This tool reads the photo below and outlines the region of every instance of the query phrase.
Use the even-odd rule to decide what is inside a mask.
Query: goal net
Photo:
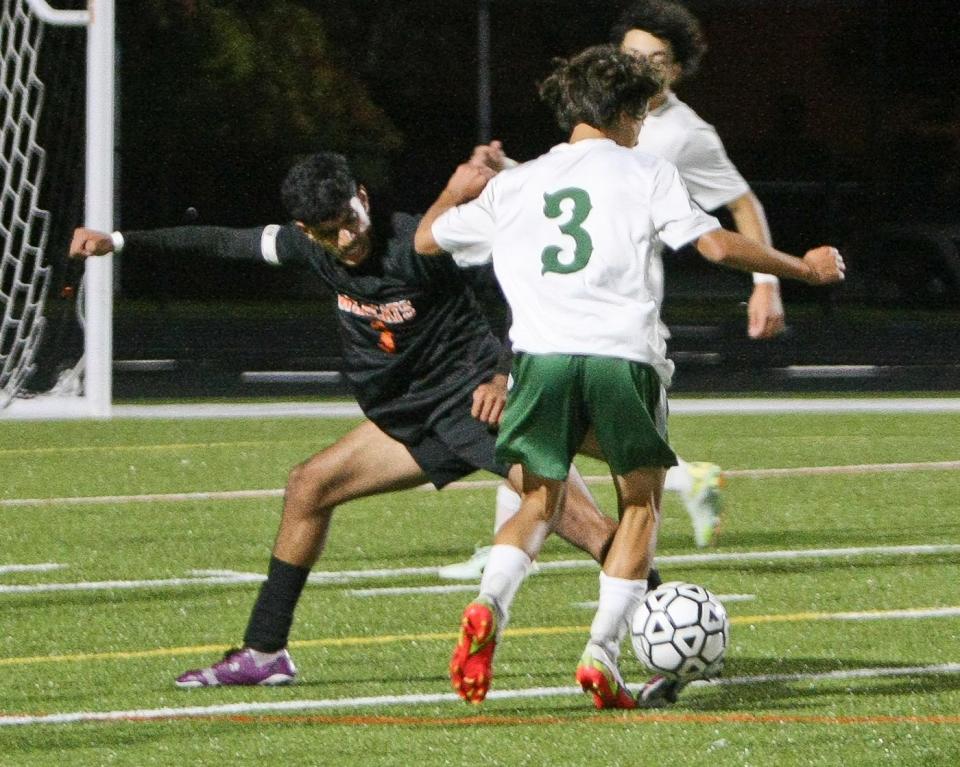
[[[44,0],[3,0],[0,21],[0,179],[0,237],[0,418],[91,416],[109,416],[112,307],[112,262],[87,265],[77,301],[84,340],[67,371],[45,384],[36,375],[41,345],[51,326],[48,309],[51,286],[63,281],[69,229],[81,222],[81,210],[70,201],[84,199],[83,223],[93,228],[112,230],[113,134],[113,0],[97,0],[88,12],[83,2],[60,0],[56,9]],[[83,49],[85,26],[87,51],[85,87],[76,52]],[[82,162],[85,153],[85,176],[80,180],[68,178]],[[75,119],[86,101],[86,127]],[[37,397],[37,388],[50,390]]]

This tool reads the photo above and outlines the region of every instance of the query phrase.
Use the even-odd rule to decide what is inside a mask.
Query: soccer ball
[[[723,666],[725,649],[729,638],[729,622],[725,609],[718,599],[702,586],[680,582],[668,582],[649,593],[635,612],[631,627],[632,644],[638,657],[649,669],[668,678],[686,680],[711,678],[718,675]]]

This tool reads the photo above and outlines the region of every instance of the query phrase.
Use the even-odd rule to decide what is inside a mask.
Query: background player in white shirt
[[[638,138],[637,149],[668,160],[677,167],[692,199],[707,212],[726,207],[738,232],[749,238],[768,245],[772,244],[769,227],[761,204],[728,156],[716,130],[674,94],[672,87],[696,73],[707,46],[699,22],[686,7],[672,0],[640,0],[628,7],[612,30],[611,41],[630,53],[641,57],[658,70],[664,81],[664,89],[653,98]],[[754,273],[754,289],[748,304],[748,334],[753,338],[771,338],[783,330],[785,317],[776,276]]]
[[[759,269],[819,285],[842,280],[843,264],[835,248],[821,247],[798,259],[725,230],[690,199],[674,166],[653,156],[631,152],[650,97],[659,91],[659,80],[646,64],[612,46],[595,46],[561,64],[541,86],[541,97],[554,109],[561,127],[571,131],[570,140],[535,160],[496,176],[486,167],[462,164],[417,228],[414,246],[423,254],[452,253],[461,264],[491,260],[513,314],[514,379],[497,442],[497,453],[524,466],[521,510],[498,530],[476,599],[463,610],[461,636],[450,663],[451,682],[464,700],[478,704],[489,691],[494,649],[517,590],[561,513],[564,481],[572,458],[590,435],[605,454],[618,492],[619,524],[601,571],[599,605],[575,677],[599,708],[633,708],[638,704],[626,688],[618,668],[619,649],[630,615],[643,598],[655,548],[664,470],[676,461],[666,439],[666,389],[672,373],[659,320],[659,303],[650,271],[661,240],[675,249],[692,242],[707,259],[747,271]]]
[[[673,86],[696,73],[707,46],[699,22],[686,7],[672,0],[640,0],[628,7],[612,30],[611,41],[630,53],[641,57],[658,70],[665,81],[663,90],[652,99],[637,142],[637,150],[651,153],[676,165],[692,199],[707,212],[726,207],[738,232],[751,239],[772,246],[770,231],[763,207],[728,156],[716,130],[673,93]],[[712,539],[720,519],[720,469],[716,464],[700,462],[688,463],[678,458],[678,468],[668,472],[665,489],[680,492],[692,521],[696,545],[705,547]],[[772,275],[753,273],[754,287],[747,305],[749,337],[756,339],[769,339],[784,331],[785,318],[778,280]],[[659,273],[661,299],[663,294],[663,273]]]

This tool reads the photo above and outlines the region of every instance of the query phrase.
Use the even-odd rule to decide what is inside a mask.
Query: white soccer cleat
[[[681,493],[682,500],[693,526],[696,546],[702,548],[711,544],[718,532],[721,520],[721,490],[723,483],[722,470],[718,465],[706,462],[687,463],[687,469],[690,479],[690,489]]]
[[[473,554],[468,560],[438,568],[437,575],[444,580],[479,581],[489,558],[491,546],[477,546]]]

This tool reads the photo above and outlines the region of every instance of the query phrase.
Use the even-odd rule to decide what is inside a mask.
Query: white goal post
[[[86,55],[86,119],[84,226],[103,231],[113,231],[114,174],[115,10],[114,0],[88,0],[87,10],[58,10],[44,0],[2,0],[5,14],[13,7],[23,15],[25,28],[35,23],[59,26],[85,26],[87,30]],[[83,385],[81,393],[73,396],[44,395],[22,399],[14,397],[0,411],[0,419],[91,417],[105,418],[111,415],[112,368],[113,260],[111,256],[87,260],[83,279],[84,313],[84,348],[82,364]],[[15,65],[9,64],[4,51],[4,67]],[[24,38],[28,36],[21,33],[9,37]]]

